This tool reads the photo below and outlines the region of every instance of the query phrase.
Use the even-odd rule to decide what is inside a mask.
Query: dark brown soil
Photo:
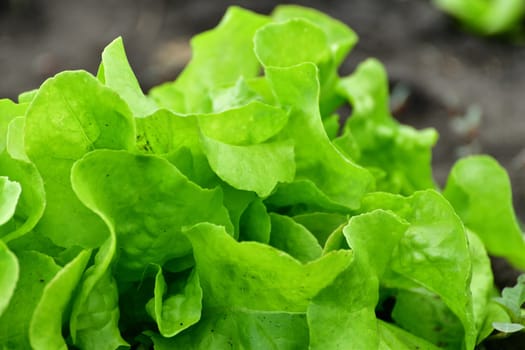
[[[511,178],[517,215],[525,221],[525,46],[518,45],[505,38],[480,38],[465,32],[452,20],[433,7],[429,1],[413,0],[309,0],[295,3],[318,8],[345,22],[359,34],[361,40],[342,68],[342,73],[350,73],[359,61],[371,56],[377,57],[385,64],[390,76],[392,92],[396,96],[393,106],[394,113],[401,121],[419,127],[436,127],[441,136],[434,153],[435,178],[442,185],[453,162],[460,156],[480,152],[493,155],[508,169]],[[123,36],[131,63],[145,90],[163,81],[174,79],[190,56],[188,41],[192,35],[215,26],[228,6],[235,4],[268,14],[279,1],[269,0],[246,1],[206,0],[96,0],[86,1],[48,0],[0,0],[0,97],[16,98],[18,93],[38,87],[45,78],[65,69],[85,69],[96,72],[103,47],[118,35]],[[513,284],[517,273],[495,259],[494,268],[500,286]],[[525,345],[514,347],[495,344],[486,349],[523,349]],[[514,343],[525,344],[521,335]]]

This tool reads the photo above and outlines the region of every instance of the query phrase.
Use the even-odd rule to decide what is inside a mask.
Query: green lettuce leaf
[[[67,315],[68,306],[79,282],[90,257],[91,253],[89,250],[84,250],[68,264],[61,269],[45,287],[42,293],[42,296],[35,308],[29,327],[29,337],[31,345],[33,349],[68,349],[62,334],[62,325],[69,315]]]
[[[193,270],[185,281],[175,286],[168,286],[162,272],[162,269],[157,265],[157,272],[155,280],[154,297],[146,305],[146,309],[149,314],[157,323],[161,335],[168,338],[176,335],[199,321],[201,317],[202,301],[202,290],[200,286],[198,275]]]
[[[419,289],[401,290],[396,293],[396,302],[391,315],[396,324],[403,329],[445,349],[461,349],[464,336],[463,328],[457,316],[452,313],[438,296],[425,290]]]
[[[182,113],[193,113],[210,112],[212,107],[208,94],[214,88],[230,83],[235,83],[240,76],[247,78],[254,77],[258,74],[260,67],[252,48],[252,39],[256,30],[270,21],[268,18],[237,7],[230,7],[219,25],[214,29],[200,34],[194,37],[191,42],[193,55],[190,62],[179,76],[175,82],[153,89],[151,93],[161,105],[168,108],[174,104],[168,99],[165,103],[163,98],[165,89],[174,89],[183,94],[184,109],[175,111]]]
[[[467,233],[472,264],[472,275],[470,284],[470,288],[472,295],[472,303],[474,316],[474,320],[478,333],[477,344],[490,334],[482,332],[486,320],[489,315],[490,304],[492,300],[494,291],[494,277],[492,271],[491,263],[483,243],[476,234],[467,229]]]
[[[11,157],[15,159],[24,161],[29,163],[30,161],[25,151],[24,133],[25,125],[25,117],[21,116],[12,119],[8,126],[7,133],[6,144],[6,148],[7,152]]]
[[[22,188],[18,182],[10,181],[8,177],[4,176],[0,176],[0,225],[4,224],[11,219],[15,212],[17,204],[21,194]]]
[[[21,104],[29,104],[33,99],[36,95],[38,91],[38,89],[34,89],[32,90],[26,91],[19,94],[18,97],[18,102]]]
[[[13,217],[0,228],[0,238],[7,243],[24,235],[33,229],[41,218],[44,211],[45,203],[45,197],[44,184],[41,176],[34,164],[27,160],[19,159],[13,157],[12,148],[8,145],[8,152],[4,152],[0,153],[0,174],[7,176],[10,179],[17,182],[21,188],[21,193],[18,202],[12,198],[10,202],[5,204],[17,205]],[[13,130],[12,126],[14,122],[23,121],[23,118],[15,118],[10,124],[9,130]]]
[[[307,263],[315,260],[321,257],[322,253],[322,248],[313,234],[300,224],[296,222],[291,218],[286,216],[270,213],[271,222],[270,245],[275,247],[289,254],[302,263]]]
[[[204,315],[200,322],[195,326],[173,338],[164,338],[158,335],[152,334],[155,350],[185,349],[194,350],[219,349],[255,349],[286,350],[303,349],[308,348],[308,337],[306,319],[304,313],[274,312],[238,309],[211,312]]]
[[[517,267],[525,268],[525,243],[523,234],[513,209],[510,181],[506,172],[496,161],[488,156],[471,156],[457,162],[452,169],[443,193],[454,207],[466,226],[480,237],[489,253],[498,256],[504,257]]]
[[[202,223],[194,226],[185,233],[192,243],[196,269],[203,289],[203,304],[205,308],[243,309],[265,311],[305,312],[309,302],[319,291],[331,283],[350,263],[352,255],[349,251],[333,252],[307,264],[302,264],[290,256],[270,246],[256,242],[236,242],[222,227],[206,223]]]
[[[239,241],[256,241],[268,244],[270,240],[270,235],[272,224],[271,219],[263,202],[259,198],[255,198],[246,208],[243,212],[240,218],[240,228]]]
[[[232,187],[223,182],[218,181],[217,183],[221,185],[223,192],[223,203],[228,212],[229,216],[234,228],[233,237],[238,240],[241,233],[242,217],[245,212],[249,210],[250,204],[258,199],[257,195],[253,192],[239,190]],[[263,214],[263,220],[268,219],[267,214]],[[265,230],[264,226],[257,229]],[[261,212],[256,209],[259,214]]]
[[[334,213],[312,212],[314,213],[309,213],[297,215],[293,217],[294,221],[302,225],[308,229],[317,239],[320,245],[324,246],[328,238],[332,232],[342,225],[347,223],[348,217],[345,215]]]
[[[418,350],[422,349],[429,350],[438,350],[440,348],[399,328],[394,325],[381,321],[378,322],[380,337],[379,350]]]
[[[504,333],[512,333],[524,330],[525,328],[525,318],[523,315],[523,311],[522,307],[525,302],[525,275],[523,274],[518,277],[516,285],[512,287],[507,287],[502,290],[501,297],[494,298],[494,302],[505,310],[507,314],[497,313],[494,312],[488,315],[486,322],[490,324],[490,330],[492,328]]]
[[[0,276],[0,319],[5,309],[7,308],[15,290],[15,288],[19,279],[19,264],[15,254],[11,252],[1,239],[0,241],[0,270],[2,273]]]
[[[492,334],[495,329],[498,330],[498,324],[506,324],[513,323],[508,313],[501,304],[496,302],[498,301],[490,300],[487,305],[485,311],[486,317],[479,331],[478,336],[478,340],[482,340],[486,338]]]
[[[116,245],[115,232],[111,229],[110,234],[95,256],[94,263],[84,273],[79,289],[73,302],[69,324],[70,331],[73,343],[82,349],[103,349],[108,350],[128,345],[121,335],[118,326],[119,317],[118,298],[118,293],[116,282],[111,273],[111,267],[115,257]]]
[[[272,13],[272,18],[277,21],[285,21],[298,18],[309,21],[318,26],[324,32],[328,46],[332,52],[336,66],[339,65],[344,59],[348,53],[357,42],[358,38],[354,32],[344,24],[317,10],[295,5],[278,5]]]
[[[396,302],[391,317],[404,329],[442,347],[449,349],[460,349],[463,336],[462,327],[458,319],[443,303],[435,294],[419,289],[397,291],[396,296]],[[472,276],[470,284],[470,290],[472,294],[472,301],[474,321],[478,335],[476,343],[480,343],[494,329],[491,325],[489,330],[483,331],[485,321],[488,316],[489,305],[494,291],[494,283],[489,259],[482,243],[474,233],[467,231],[469,246],[472,262]]]
[[[278,22],[297,22],[306,21],[309,25],[302,25],[303,32],[295,32],[285,27],[302,27],[299,25],[282,23],[282,32],[274,30],[273,37],[270,37],[266,51],[270,51],[277,46],[287,53],[286,61],[290,57],[302,57],[301,61],[296,63],[311,62],[316,64],[319,70],[319,82],[320,86],[319,107],[323,119],[329,118],[336,109],[343,103],[344,99],[338,95],[335,88],[339,82],[338,68],[348,52],[357,43],[357,37],[354,32],[342,23],[316,10],[294,5],[280,5],[273,11],[272,18]],[[281,58],[282,54],[274,52],[269,54]],[[295,50],[294,43],[304,49]],[[305,45],[299,44],[305,39]],[[255,41],[257,51],[257,34]],[[284,41],[288,37],[288,42]]]
[[[289,215],[297,215],[314,212],[332,212],[346,214],[350,211],[347,206],[340,204],[321,191],[317,185],[313,181],[306,179],[297,179],[290,183],[284,183],[278,184],[271,196],[265,199],[265,204],[274,211],[285,212]]]
[[[7,307],[0,317],[0,348],[5,349],[31,349],[29,337],[30,322],[35,309],[40,301],[45,287],[53,278],[60,269],[51,257],[34,251],[25,251],[17,253],[17,257],[19,266],[19,276],[14,293]]]
[[[494,35],[512,31],[518,28],[520,21],[525,13],[525,3],[520,0],[498,0],[490,1],[468,0],[433,0],[436,6],[447,12],[457,18],[469,29],[484,35]]]
[[[119,94],[122,99],[125,100],[129,107],[135,117],[144,117],[153,114],[158,108],[152,100],[144,95],[126,57],[122,38],[118,37],[105,48],[102,54],[102,62],[98,71],[97,78],[104,84]]]
[[[393,250],[397,245],[407,228],[407,223],[402,220],[392,213],[381,210],[376,210],[371,212],[352,217],[342,232],[354,255],[351,267],[337,277],[335,281],[316,296],[308,308],[308,320],[310,328],[311,349],[319,349],[328,348],[332,349],[343,348],[369,349],[378,348],[379,344],[379,336],[375,308],[379,300],[379,280],[389,265]],[[334,324],[343,325],[334,328]]]
[[[281,133],[281,137],[294,140],[295,144],[296,180],[308,179],[331,200],[340,205],[349,208],[357,208],[364,193],[368,191],[372,183],[372,178],[368,171],[356,165],[337,150],[330,141],[324,131],[318,107],[319,85],[316,66],[311,63],[305,63],[285,68],[273,67],[265,67],[266,74],[272,88],[280,104],[285,108],[291,109],[288,123]]]
[[[137,133],[137,146],[139,150],[145,153],[166,154],[177,150],[183,147],[187,147],[195,153],[199,152],[202,153],[200,145],[200,132],[197,120],[195,116],[185,116],[173,113],[166,110],[160,110],[145,118],[136,119]]]
[[[259,196],[264,198],[270,195],[279,182],[292,182],[295,173],[294,152],[294,146],[292,142],[288,141],[280,141],[256,144],[245,146],[238,146],[226,144],[204,136],[202,137],[205,152],[211,168],[221,179],[235,188],[240,190],[253,191]]]
[[[202,187],[211,188],[216,187],[219,183],[219,179],[210,166],[201,141],[201,132],[197,115],[184,115],[176,114],[166,110],[160,110],[145,118],[136,119],[137,131],[137,145],[139,152],[149,154],[155,154],[162,155],[178,168],[185,176]]]
[[[210,97],[213,105],[212,109],[215,113],[237,108],[248,105],[255,102],[263,103],[269,105],[273,104],[274,100],[268,93],[266,88],[264,92],[260,89],[266,86],[264,78],[258,77],[246,79],[241,75],[234,84],[216,87],[210,91]],[[280,114],[281,110],[275,110],[277,116]],[[237,124],[235,120],[230,121]]]
[[[393,253],[391,262],[389,266],[392,271],[438,295],[444,303],[457,317],[461,322],[464,331],[463,338],[463,348],[472,349],[475,343],[477,335],[474,318],[470,285],[472,270],[472,265],[467,238],[463,224],[451,206],[443,196],[433,190],[417,191],[409,197],[377,192],[369,195],[364,199],[362,211],[369,211],[377,208],[391,210],[411,224]],[[407,288],[405,281],[399,279],[394,275],[385,277],[385,283],[392,287],[398,286],[403,289]]]
[[[12,119],[16,117],[22,116],[25,114],[28,104],[26,103],[20,103],[18,104],[8,99],[0,99],[0,152],[4,151],[6,146],[8,126]]]
[[[512,321],[516,323],[519,323],[524,321],[521,308],[525,301],[525,275],[521,275],[518,279],[516,285],[513,287],[508,287],[504,288],[502,292],[502,296],[496,299],[494,299],[508,311]]]
[[[286,124],[288,120],[288,113],[283,109],[262,103],[257,101],[254,101],[241,107],[231,108],[218,113],[199,115],[198,121],[201,132],[206,136],[215,140],[231,145],[250,145],[263,143],[279,132]]]
[[[289,67],[306,62],[310,62],[321,65],[331,58],[327,38],[325,34],[320,27],[310,21],[294,18],[284,22],[268,24],[258,30],[254,37],[254,49],[257,57],[263,66],[268,67]],[[298,51],[298,47],[303,48]]]
[[[210,222],[225,225],[230,233],[233,229],[227,211],[222,204],[222,194],[219,189],[209,190],[201,188],[187,179],[174,166],[164,159],[150,155],[137,155],[124,151],[98,150],[89,153],[83,158],[75,163],[72,170],[72,182],[75,192],[85,205],[101,216],[107,224],[110,231],[114,231],[117,237],[120,254],[118,261],[120,272],[132,279],[141,279],[142,271],[150,264],[165,264],[169,259],[181,258],[191,253],[191,246],[186,236],[181,233],[182,228],[202,222]]]
[[[287,349],[304,348],[309,344],[305,314],[308,301],[350,264],[351,252],[334,252],[324,257],[304,265],[291,257],[269,246],[254,242],[235,242],[221,227],[202,222],[185,232],[193,245],[196,268],[203,289],[203,311],[201,321],[173,338],[169,339],[153,336],[155,348],[184,348],[193,349],[222,348],[236,346],[250,348]],[[243,261],[242,265],[235,261]]]
[[[432,177],[431,166],[431,149],[437,140],[437,133],[432,129],[417,131],[408,126],[401,125],[390,115],[388,99],[388,82],[385,70],[381,63],[374,59],[369,59],[359,65],[353,74],[341,80],[339,84],[339,93],[348,99],[353,109],[352,114],[346,123],[344,138],[352,138],[351,143],[347,140],[340,140],[336,143],[350,156],[358,156],[355,160],[358,164],[375,171],[378,190],[409,195],[415,191],[435,187]],[[347,153],[345,145],[351,147]],[[358,151],[354,150],[354,146],[358,146]]]
[[[133,149],[135,141],[135,129],[128,107],[115,93],[101,85],[95,78],[83,71],[60,73],[55,77],[46,81],[39,90],[26,114],[25,133],[25,142],[27,154],[37,168],[43,179],[46,196],[46,207],[43,215],[38,224],[37,230],[52,239],[57,245],[64,246],[80,245],[86,247],[97,247],[102,243],[107,235],[107,230],[101,220],[93,213],[85,208],[76,197],[70,185],[70,170],[74,162],[89,151],[99,148],[122,149]]]

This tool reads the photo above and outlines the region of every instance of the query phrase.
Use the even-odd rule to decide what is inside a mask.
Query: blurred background
[[[497,158],[508,170],[514,187],[514,198],[520,218],[525,219],[525,47],[501,37],[487,39],[468,33],[455,21],[432,5],[430,1],[414,0],[307,0],[294,3],[319,9],[344,22],[358,33],[360,41],[341,69],[341,74],[349,74],[359,62],[368,57],[376,57],[384,63],[390,75],[393,114],[402,122],[418,127],[435,127],[441,135],[434,154],[435,179],[443,185],[451,165],[458,157],[473,153],[488,153]],[[96,74],[102,49],[117,36],[123,36],[129,60],[145,91],[161,82],[174,79],[191,56],[189,40],[194,34],[215,27],[229,5],[237,5],[267,14],[282,1],[268,0],[242,1],[213,0],[101,0],[79,1],[55,0],[0,0],[0,97],[16,98],[19,93],[36,88],[48,77],[67,69],[85,69]]]

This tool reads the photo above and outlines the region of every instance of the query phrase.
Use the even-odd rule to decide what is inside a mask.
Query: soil
[[[412,0],[308,0],[294,3],[317,8],[343,21],[358,33],[360,40],[341,70],[341,74],[349,74],[359,62],[368,57],[376,57],[384,63],[390,76],[394,115],[401,121],[419,128],[434,127],[440,132],[440,139],[435,148],[433,163],[437,182],[443,186],[450,168],[459,156],[476,153],[485,153],[494,156],[510,173],[517,215],[525,221],[525,102],[522,95],[525,87],[525,47],[504,37],[481,38],[464,31],[460,25],[433,7],[430,1]],[[130,62],[145,90],[161,82],[174,79],[190,57],[189,39],[192,35],[215,26],[229,5],[238,5],[268,14],[279,2],[271,0],[242,1],[210,0],[94,0],[81,2],[62,0],[0,0],[0,97],[15,98],[21,92],[36,88],[49,76],[66,69],[85,69],[95,74],[100,60],[100,54],[105,45],[119,35],[124,39]],[[500,259],[493,260],[498,286],[512,285],[519,272],[511,269]],[[486,349],[524,349],[525,339],[521,334],[510,338],[508,346],[499,341],[487,342]]]

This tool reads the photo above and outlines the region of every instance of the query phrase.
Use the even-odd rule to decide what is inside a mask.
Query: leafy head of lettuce
[[[346,25],[317,11],[297,6],[280,6],[268,17],[233,6],[216,28],[192,38],[193,57],[178,78],[143,93],[128,62],[121,37],[106,46],[96,77],[85,71],[67,71],[48,79],[39,89],[21,95],[18,102],[0,99],[0,349],[112,349],[133,347],[161,349],[472,349],[493,331],[492,322],[512,322],[504,308],[492,300],[493,280],[487,253],[503,256],[518,267],[525,268],[523,236],[512,209],[507,174],[493,159],[481,156],[459,161],[442,192],[431,178],[431,148],[438,139],[435,130],[417,130],[399,123],[389,114],[387,74],[382,64],[374,59],[365,60],[351,76],[339,77],[338,68],[358,38]],[[349,119],[336,113],[345,102],[353,107]]]

